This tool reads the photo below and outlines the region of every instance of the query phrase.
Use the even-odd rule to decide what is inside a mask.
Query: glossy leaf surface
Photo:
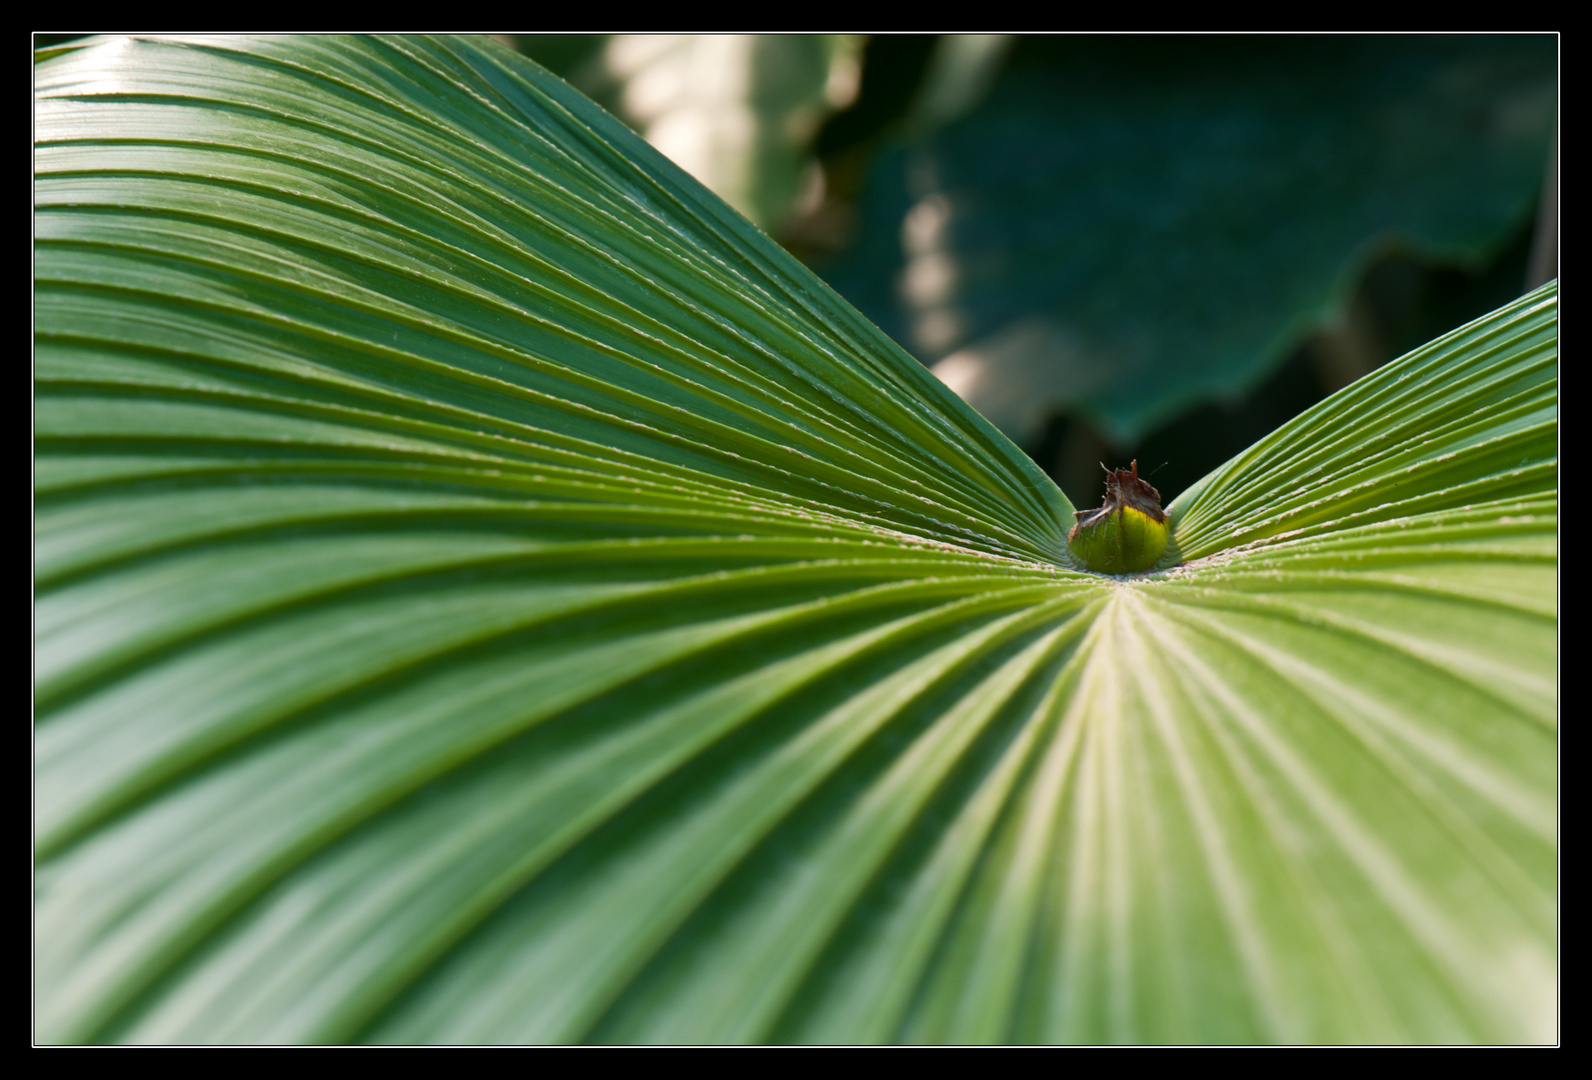
[[[1170,506],[1175,546],[1158,573],[1119,579],[1074,570],[1063,551],[1073,507],[1012,445],[792,259],[622,126],[510,51],[483,41],[313,38],[94,41],[44,54],[36,69],[35,984],[38,1041],[1522,1041],[1555,1037],[1555,291],[1552,286],[1377,373],[1289,425]]]
[[[801,200],[822,196],[822,176],[809,150],[824,116],[852,100],[859,80],[858,38],[844,35],[635,34],[606,36],[522,35],[512,41],[519,51],[541,62],[604,105],[677,164],[755,223],[772,232],[786,223]]]

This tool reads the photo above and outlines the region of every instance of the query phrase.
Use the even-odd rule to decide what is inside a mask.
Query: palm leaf
[[[1120,580],[1074,570],[1064,551],[1072,505],[1019,451],[778,247],[607,115],[526,60],[484,40],[93,40],[41,52],[36,69],[35,972],[40,1041],[1520,1041],[1555,1037],[1555,289],[1551,286],[1352,385],[1211,476],[1172,505],[1175,545],[1159,572]]]

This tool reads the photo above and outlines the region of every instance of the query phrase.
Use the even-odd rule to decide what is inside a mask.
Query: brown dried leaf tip
[[[1105,498],[1102,507],[1074,512],[1077,522],[1069,533],[1069,542],[1075,539],[1081,529],[1088,528],[1118,514],[1123,507],[1135,508],[1159,524],[1167,521],[1158,490],[1138,476],[1136,458],[1127,469],[1109,470],[1102,464],[1107,474]]]

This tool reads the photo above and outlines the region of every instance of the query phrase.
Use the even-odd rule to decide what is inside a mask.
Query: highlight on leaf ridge
[[[1119,580],[1074,570],[1063,549],[1074,508],[1029,460],[791,258],[612,119],[524,59],[477,39],[95,39],[43,53],[36,68],[35,985],[39,1042],[1531,1041],[1555,1038],[1556,289],[1552,285],[1373,374],[1265,440],[1167,508],[1174,539],[1160,572]]]

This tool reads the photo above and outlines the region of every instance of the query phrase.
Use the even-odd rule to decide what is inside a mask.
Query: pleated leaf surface
[[[1371,375],[1257,444],[1174,503],[1175,545],[1157,572],[1119,580],[1078,571],[1064,551],[1073,505],[1018,450],[764,235],[564,83],[491,41],[322,38],[94,39],[39,53],[35,70],[35,1037],[43,1042],[1551,1041],[1556,1027],[1556,290],[1552,285]]]

